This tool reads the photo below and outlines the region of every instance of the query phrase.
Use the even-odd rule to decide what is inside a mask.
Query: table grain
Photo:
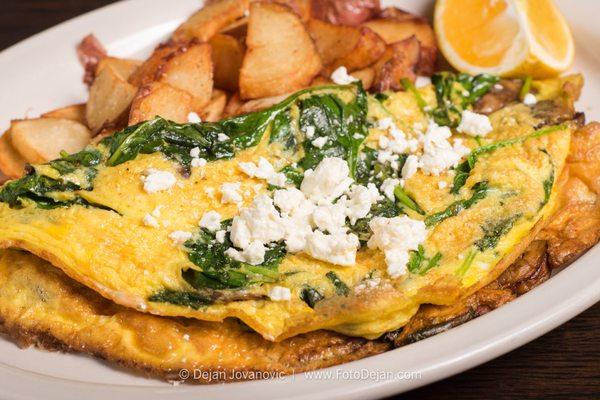
[[[565,324],[534,341],[492,361],[455,376],[396,397],[404,399],[541,399],[600,399],[600,304],[597,304]],[[45,29],[89,11],[114,2],[110,0],[0,0],[0,50]],[[178,1],[176,0],[155,0],[159,1]]]

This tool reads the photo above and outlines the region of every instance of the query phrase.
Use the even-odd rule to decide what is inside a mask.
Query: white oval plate
[[[536,289],[497,310],[437,336],[380,355],[311,373],[270,380],[205,386],[183,385],[175,387],[159,381],[136,376],[85,356],[45,352],[34,349],[22,350],[10,342],[0,337],[0,397],[7,399],[44,399],[49,400],[90,399],[168,400],[196,398],[269,400],[273,398],[304,399],[361,399],[382,397],[409,390],[455,374],[494,358],[538,337],[573,317],[600,299],[600,246],[596,246],[576,262]],[[200,5],[197,0],[160,1],[150,0],[129,0],[112,5],[74,19],[24,41],[0,53],[0,127],[7,127],[10,119],[32,116],[60,106],[85,101],[87,92],[81,82],[82,71],[76,59],[75,45],[85,35],[93,31],[115,56],[143,57]],[[579,107],[591,119],[600,119],[600,82],[596,75],[600,68],[600,25],[594,20],[597,9],[595,0],[579,0],[576,7],[564,0],[558,2],[571,23],[577,43],[577,60],[573,70],[586,73],[586,85]],[[430,12],[433,1],[386,1],[421,14]]]

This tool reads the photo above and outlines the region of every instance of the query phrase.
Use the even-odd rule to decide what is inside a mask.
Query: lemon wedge
[[[486,73],[508,77],[530,75],[534,78],[542,78],[554,76],[569,68],[574,58],[574,43],[570,29],[563,16],[551,0],[438,0],[435,5],[434,22],[435,31],[441,51],[451,65],[459,70],[473,74]]]

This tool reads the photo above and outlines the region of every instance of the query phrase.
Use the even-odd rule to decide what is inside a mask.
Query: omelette
[[[231,316],[272,342],[323,329],[373,340],[408,323],[422,304],[450,305],[494,281],[523,251],[557,209],[560,183],[575,126],[572,88],[582,86],[578,76],[535,82],[537,104],[509,103],[486,115],[474,111],[479,101],[499,83],[495,77],[445,73],[434,76],[433,84],[419,88],[406,84],[407,91],[368,96],[359,83],[306,89],[269,109],[212,123],[176,124],[160,118],[134,125],[82,151],[42,165],[32,165],[24,178],[6,183],[0,191],[0,247],[26,250],[60,268],[64,274],[117,304],[144,313],[230,323]],[[49,265],[28,259],[37,271]]]

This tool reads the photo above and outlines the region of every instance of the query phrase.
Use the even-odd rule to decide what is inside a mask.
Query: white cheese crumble
[[[143,224],[146,226],[154,228],[158,228],[160,226],[157,219],[152,215],[150,214],[146,214],[143,219]]]
[[[169,234],[169,238],[173,241],[174,244],[179,245],[183,244],[184,243],[188,240],[192,238],[192,233],[184,231],[179,230],[177,231],[173,231],[173,232]]]
[[[203,158],[192,158],[191,162],[191,166],[196,168],[200,168],[203,167],[207,165],[207,160]]]
[[[303,193],[309,198],[316,202],[322,201],[326,201],[330,202],[339,197],[347,190],[353,181],[349,175],[349,168],[346,161],[337,157],[329,157],[323,159],[317,166],[314,171],[310,169],[305,171],[305,175],[300,188]]]
[[[308,237],[306,250],[308,254],[317,259],[343,266],[351,266],[355,264],[357,249],[360,245],[358,237],[354,234],[339,233],[327,234],[317,230]]]
[[[347,68],[345,66],[341,66],[335,70],[331,75],[331,78],[334,83],[340,85],[346,85],[358,81],[358,79],[348,74]]]
[[[220,142],[224,142],[230,139],[228,135],[221,133],[220,132],[217,136],[217,140]]]
[[[307,126],[306,129],[305,134],[308,139],[312,139],[314,136],[316,128],[313,126]]]
[[[276,172],[272,164],[268,160],[261,156],[257,165],[253,162],[241,162],[238,164],[241,170],[246,174],[251,177],[255,177],[261,179],[266,180],[269,184],[282,187],[286,185],[287,179],[285,174]]]
[[[198,123],[202,122],[200,116],[195,112],[191,112],[187,114],[187,119],[189,123]]]
[[[313,146],[320,149],[323,148],[326,143],[327,143],[328,139],[327,137],[320,137],[316,139],[315,139],[311,142]]]
[[[199,226],[213,232],[219,230],[221,226],[221,216],[218,212],[214,211],[207,211],[203,216],[200,221]]]
[[[463,110],[460,123],[457,128],[458,132],[467,134],[473,136],[485,136],[493,130],[491,123],[489,119],[486,115],[476,113],[469,110]]]
[[[146,192],[150,194],[170,189],[177,181],[175,176],[170,172],[166,171],[162,171],[150,168],[145,171],[144,175],[141,176],[141,180],[143,184],[143,188]]]
[[[524,97],[523,99],[523,103],[528,106],[531,106],[537,104],[537,100],[536,96],[531,93],[527,93]]]
[[[395,199],[394,192],[395,188],[399,185],[400,185],[400,180],[395,178],[386,178],[383,182],[380,188],[381,192],[389,199],[393,201]]]
[[[459,139],[456,139],[452,145],[448,140],[452,134],[449,128],[444,126],[438,126],[434,121],[430,121],[427,131],[422,137],[423,145],[423,154],[419,160],[419,167],[424,172],[433,175],[437,175],[458,164],[463,156],[470,153],[469,149],[465,147]]]
[[[393,278],[397,278],[407,273],[407,264],[409,260],[411,250],[417,250],[418,246],[425,240],[427,233],[426,227],[423,221],[414,220],[406,216],[401,216],[392,218],[376,217],[369,222],[369,226],[373,233],[367,244],[370,249],[381,249],[384,253],[387,266],[387,272]]]
[[[215,237],[218,243],[224,243],[226,234],[226,231],[224,230],[220,230],[216,232]]]
[[[291,293],[290,289],[285,287],[279,286],[274,286],[269,290],[268,295],[271,300],[276,301],[287,301],[291,300]]]
[[[240,193],[241,183],[239,182],[234,182],[230,183],[226,183],[222,184],[220,188],[221,194],[221,201],[223,204],[232,203],[239,203],[243,201],[242,197]]]
[[[421,88],[426,86],[431,85],[431,78],[427,76],[417,76],[415,82],[415,87],[417,88]]]
[[[190,339],[190,335],[188,334],[184,334],[183,336],[183,340],[185,341],[189,341]]]
[[[263,194],[255,197],[252,206],[242,209],[239,215],[234,218],[231,227],[231,240],[235,247],[245,249],[253,242],[258,242],[264,244],[278,241],[283,239],[285,234],[285,229],[278,211],[273,205],[272,199],[268,196]]]
[[[445,189],[447,186],[447,182],[445,181],[439,181],[438,184],[438,188],[441,189]]]
[[[410,178],[416,173],[419,166],[419,160],[417,156],[412,154],[407,157],[407,158],[401,172],[402,178],[406,180]]]
[[[240,251],[234,248],[230,248],[225,251],[225,254],[235,260],[242,262],[248,263],[252,265],[256,265],[260,264],[264,261],[264,257],[266,252],[266,247],[259,241],[252,241],[244,250]]]
[[[163,205],[159,205],[154,208],[154,209],[151,213],[152,216],[156,218],[159,218],[161,215],[161,210],[163,207]]]
[[[351,224],[355,224],[358,219],[366,217],[374,203],[383,198],[376,187],[373,183],[369,183],[366,187],[361,185],[355,185],[351,187],[348,195],[348,199],[345,204],[346,210],[346,214],[349,219]]]

